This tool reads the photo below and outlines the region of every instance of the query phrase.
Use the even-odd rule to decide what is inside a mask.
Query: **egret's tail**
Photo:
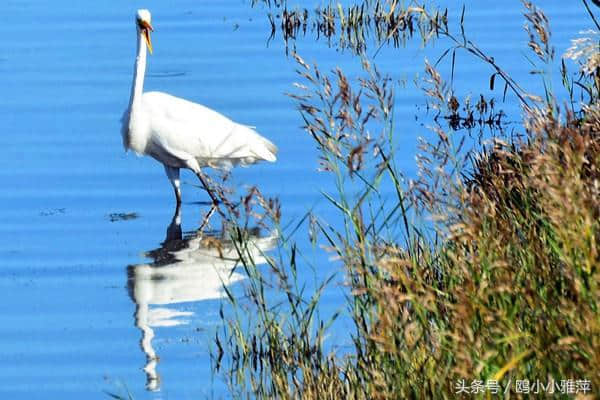
[[[275,162],[277,158],[276,156],[278,152],[278,150],[277,146],[262,136],[263,141],[266,151],[261,155],[265,161]]]
[[[238,124],[238,126],[242,126],[247,134],[249,134],[252,138],[250,148],[252,153],[253,153],[257,156],[258,160],[263,160],[271,162],[275,162],[277,159],[278,148],[270,141],[261,135],[256,131],[256,127],[247,125],[242,125]]]

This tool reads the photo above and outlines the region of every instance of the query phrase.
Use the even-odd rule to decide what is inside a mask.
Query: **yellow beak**
[[[150,32],[154,30],[152,26],[149,22],[143,21],[140,23],[142,27],[142,32],[144,36],[150,54],[152,54],[153,50],[152,44],[150,36]]]

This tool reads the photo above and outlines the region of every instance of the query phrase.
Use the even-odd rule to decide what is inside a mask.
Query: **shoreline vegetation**
[[[309,213],[301,223],[308,226],[312,242],[324,246],[344,273],[348,287],[345,305],[340,308],[352,325],[350,349],[339,354],[325,340],[339,313],[321,320],[318,301],[331,280],[325,280],[313,292],[298,282],[302,258],[291,236],[280,240],[280,256],[259,269],[252,263],[242,223],[231,228],[247,278],[245,299],[237,299],[226,289],[233,311],[221,312],[223,325],[216,334],[212,354],[214,372],[225,380],[233,398],[372,399],[441,399],[469,395],[477,398],[520,397],[536,393],[563,397],[592,398],[600,389],[600,254],[600,60],[597,9],[585,0],[580,3],[589,15],[590,31],[575,39],[566,54],[556,55],[551,38],[551,23],[540,7],[523,0],[524,33],[535,78],[543,81],[545,93],[530,94],[468,36],[464,26],[469,7],[436,9],[426,1],[365,0],[346,8],[335,2],[315,10],[287,7],[285,1],[254,0],[252,5],[264,7],[274,35],[281,34],[297,63],[298,81],[291,93],[308,133],[319,151],[318,169],[331,177],[331,188],[323,194],[342,220],[341,226],[331,226],[324,217]],[[449,45],[434,63],[424,62],[425,78],[419,83],[429,108],[438,113],[432,124],[433,140],[420,143],[417,180],[406,179],[395,163],[394,128],[394,83],[366,53],[383,46],[402,47],[408,40],[420,40],[423,46],[441,38]],[[492,129],[502,124],[501,101],[480,97],[477,102],[457,99],[453,86],[457,51],[490,68],[490,78],[479,86],[497,90],[505,101],[518,101],[523,117],[519,136]],[[362,75],[350,79],[340,67],[329,73],[305,62],[293,44],[294,38],[309,31],[339,49],[349,49],[362,60]],[[255,189],[243,199],[244,210],[230,210],[233,219],[255,218],[273,229],[280,229],[278,201],[266,199]],[[552,69],[560,71],[560,79],[568,97],[558,99],[552,89]],[[479,125],[494,133],[467,140],[464,131]],[[452,75],[443,78],[437,67],[446,62]],[[379,194],[382,187],[393,188],[394,199]]]
[[[295,102],[305,129],[319,151],[318,170],[331,177],[331,186],[322,194],[342,224],[332,225],[331,219],[309,211],[291,232],[282,228],[279,200],[266,198],[254,187],[236,203],[234,191],[226,187],[227,174],[209,183],[221,201],[219,208],[241,261],[235,272],[246,274],[243,298],[237,298],[224,286],[229,304],[221,306],[221,325],[216,331],[211,356],[214,376],[225,381],[231,398],[288,399],[389,399],[522,398],[534,395],[592,400],[600,390],[600,42],[597,1],[580,0],[591,28],[573,39],[567,53],[557,55],[551,42],[551,22],[535,3],[522,0],[524,33],[533,78],[543,82],[544,93],[530,93],[470,37],[463,21],[469,18],[468,6],[436,9],[433,1],[362,0],[346,7],[334,1],[315,9],[289,8],[286,0],[252,0],[252,7],[263,7],[271,28],[271,39],[280,34],[286,45],[286,53],[296,60],[298,79],[290,96]],[[447,44],[434,62],[424,61],[424,76],[417,82],[432,117],[430,139],[420,140],[417,158],[418,179],[408,179],[396,165],[394,110],[396,82],[377,67],[377,53],[385,46],[401,49],[415,39],[425,48],[436,40]],[[323,319],[318,306],[324,293],[333,283],[334,275],[311,287],[306,286],[304,258],[294,241],[301,225],[306,227],[312,245],[322,247],[344,275],[347,295],[338,312]],[[360,76],[349,78],[341,67],[326,72],[304,61],[294,39],[311,34],[337,50],[349,51],[363,63]],[[500,98],[459,99],[453,86],[457,52],[489,67],[489,79],[476,85],[500,93]],[[263,255],[269,265],[256,267],[247,228],[258,225],[279,235],[278,256]],[[326,340],[331,328],[341,316],[350,324],[349,341],[342,352]],[[523,115],[516,134],[505,132],[503,104],[515,101]],[[566,96],[558,98],[552,87],[558,77]],[[450,76],[442,76],[437,67],[449,66]],[[392,188],[393,198],[382,195],[383,188]]]

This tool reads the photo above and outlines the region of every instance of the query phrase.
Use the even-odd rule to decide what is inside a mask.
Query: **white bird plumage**
[[[250,127],[236,123],[225,116],[204,106],[161,92],[151,92],[143,93],[143,88],[146,65],[147,49],[152,52],[150,33],[153,29],[151,23],[151,13],[147,10],[138,10],[136,17],[137,37],[137,55],[129,105],[122,118],[122,135],[124,148],[132,150],[139,155],[148,155],[162,163],[175,191],[178,206],[181,202],[179,172],[180,168],[190,169],[196,174],[211,197],[213,204],[217,201],[202,176],[201,168],[206,167],[226,169],[236,165],[246,166],[262,160],[276,162],[277,147]]]

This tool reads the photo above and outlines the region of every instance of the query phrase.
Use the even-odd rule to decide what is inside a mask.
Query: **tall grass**
[[[524,396],[525,380],[530,393],[589,396],[600,391],[600,219],[600,126],[598,50],[596,39],[580,52],[576,41],[567,56],[580,59],[580,72],[570,75],[565,62],[561,61],[562,80],[570,98],[555,99],[548,71],[541,74],[546,90],[541,97],[526,93],[495,60],[469,41],[462,26],[454,36],[448,28],[437,30],[454,44],[440,58],[463,49],[492,68],[491,82],[499,78],[520,104],[524,113],[521,136],[484,138],[469,149],[461,133],[435,124],[436,140],[422,143],[419,159],[420,180],[406,180],[395,164],[393,82],[370,61],[363,59],[363,75],[352,82],[340,68],[327,74],[295,55],[300,79],[294,97],[308,132],[320,152],[319,169],[331,175],[333,189],[323,194],[344,223],[335,226],[319,216],[307,217],[313,240],[324,244],[340,264],[349,282],[346,311],[353,325],[351,351],[340,356],[324,344],[328,329],[338,316],[320,319],[318,301],[329,282],[325,281],[314,291],[307,291],[298,278],[301,256],[291,239],[283,242],[280,259],[272,259],[268,270],[258,270],[249,257],[241,257],[248,278],[246,303],[230,295],[234,316],[222,314],[225,323],[215,338],[215,369],[225,376],[235,398],[371,399],[452,398],[465,391],[479,397]],[[550,22],[539,8],[524,1],[529,47],[543,65],[551,65],[555,57],[550,40]],[[443,115],[452,116],[457,109],[451,83],[446,83],[433,64],[425,64],[424,94]],[[264,213],[277,223],[279,216],[258,193],[254,193]],[[247,253],[239,235],[240,254]],[[269,296],[275,288],[280,296]]]

